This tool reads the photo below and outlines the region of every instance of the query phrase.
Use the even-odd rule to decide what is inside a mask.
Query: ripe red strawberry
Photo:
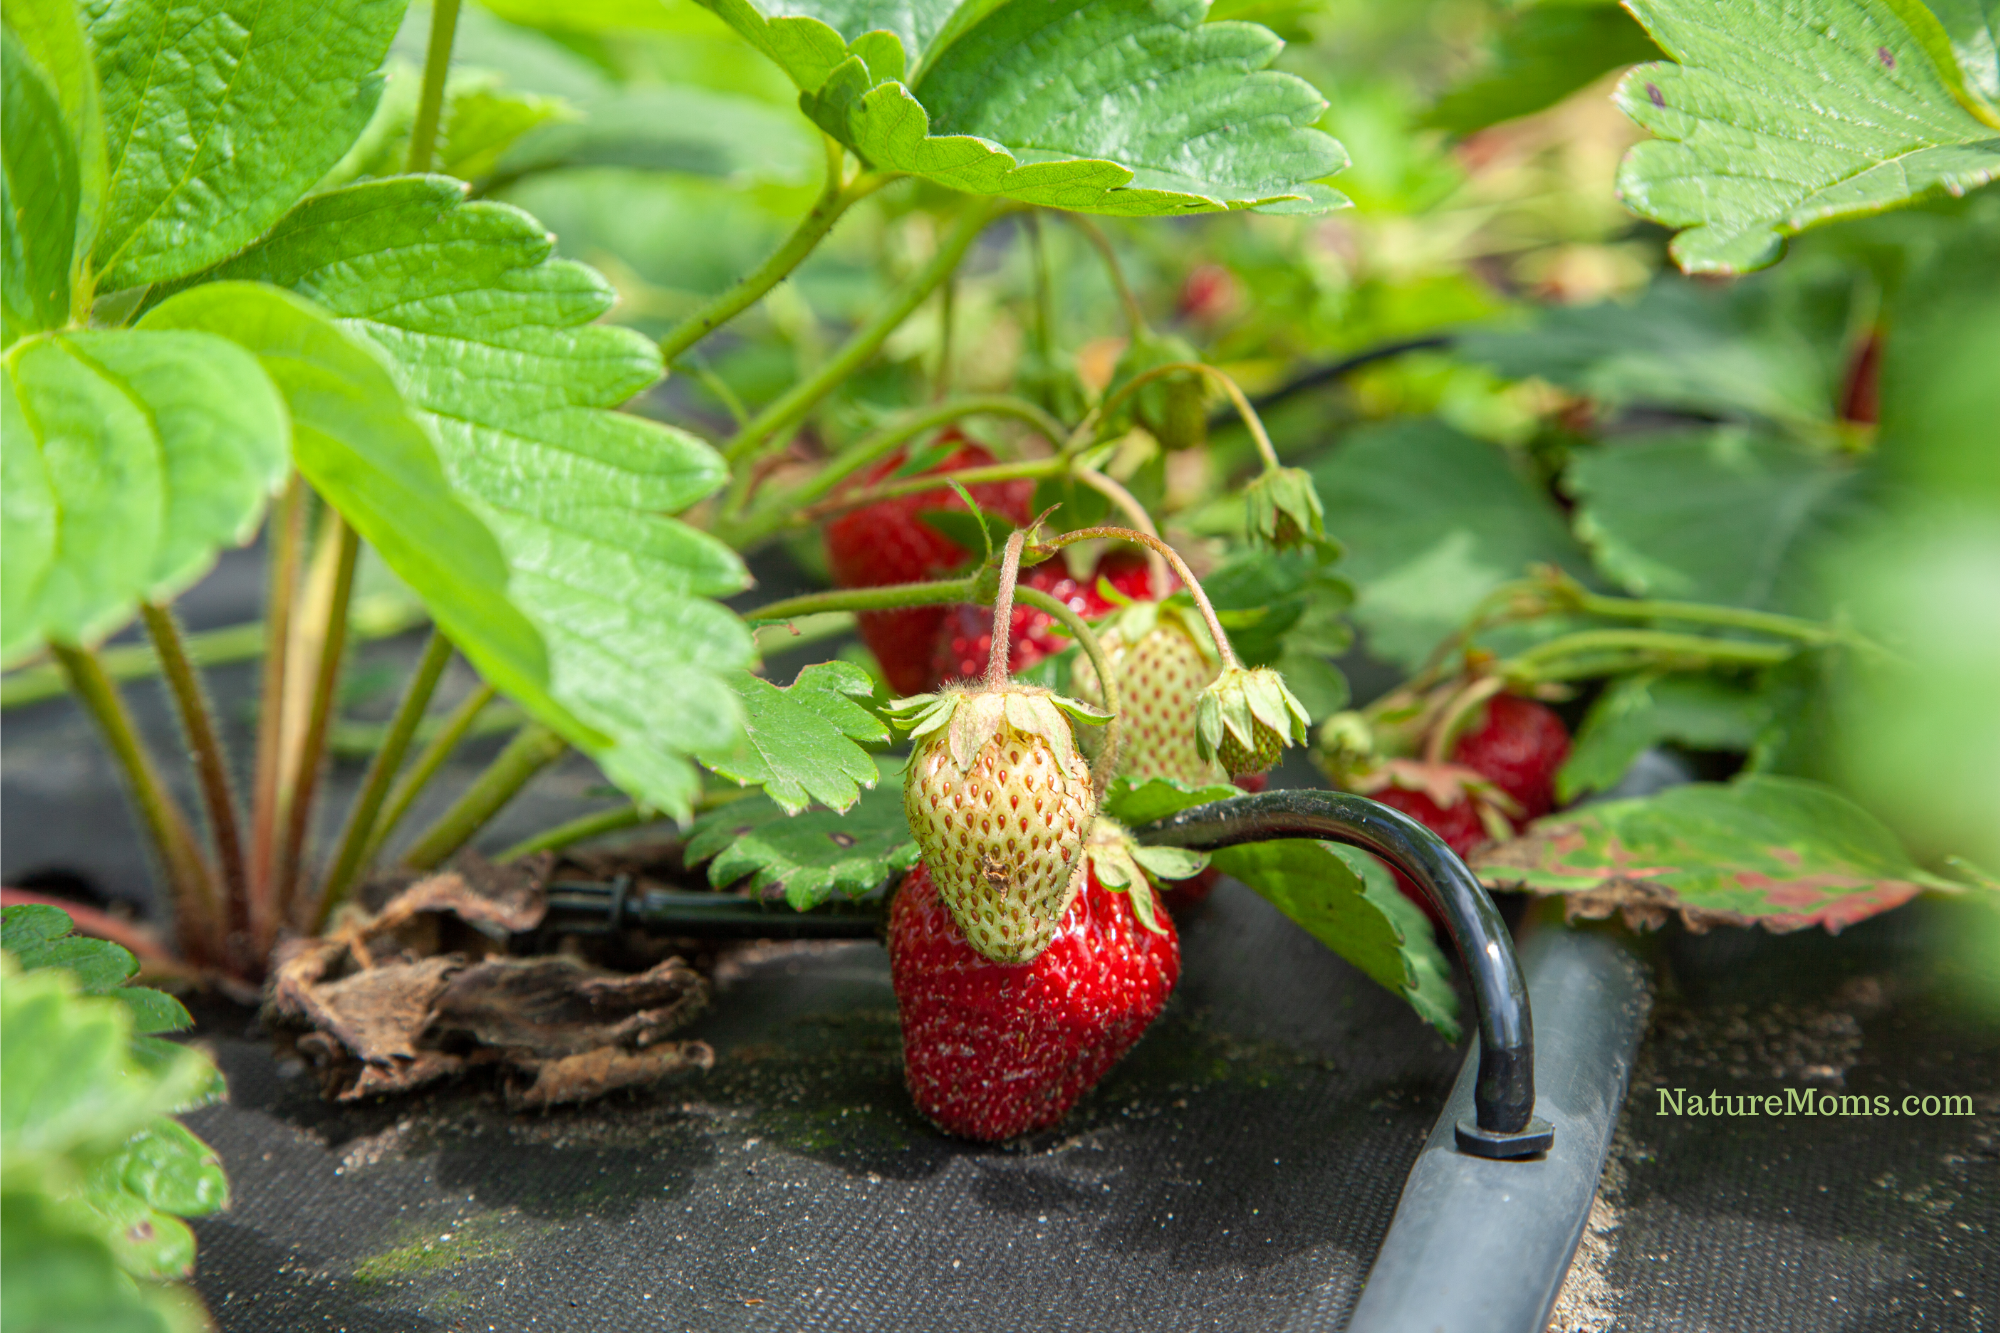
[[[1457,741],[1452,761],[1478,771],[1521,806],[1516,825],[1546,815],[1555,805],[1554,778],[1570,752],[1571,740],[1560,718],[1549,708],[1535,701],[1501,693],[1487,703],[1484,721]]]
[[[954,492],[942,487],[857,508],[828,523],[826,533],[829,564],[836,585],[847,588],[871,587],[933,579],[966,564],[972,555],[918,518],[923,511],[965,508]],[[934,648],[946,608],[927,607],[862,613],[857,618],[861,637],[878,659],[891,686],[899,694],[915,694],[937,683],[932,673]],[[980,506],[1018,526],[1031,518],[1032,481],[983,483],[967,489]],[[929,471],[948,471],[993,463],[992,455],[979,446],[966,443]],[[906,459],[901,450],[873,467],[862,479],[863,486],[886,482]]]
[[[1426,793],[1408,788],[1391,786],[1369,793],[1371,798],[1407,814],[1436,833],[1461,857],[1490,836],[1474,803],[1469,797],[1449,806],[1442,806]],[[1392,869],[1397,888],[1405,897],[1419,906],[1434,925],[1443,925],[1442,916],[1427,895],[1401,871]]]
[[[939,680],[974,678],[985,672],[992,642],[992,610],[978,605],[962,604],[947,609],[934,657],[934,672]],[[1009,645],[1009,672],[1024,670],[1068,645],[1051,614],[1018,601],[1013,607]],[[1019,584],[1039,589],[1061,600],[1085,619],[1094,619],[1111,609],[1095,591],[1071,578],[1060,561],[1049,561],[1020,575]]]
[[[1144,556],[1128,549],[1107,553],[1085,580],[1072,579],[1062,561],[1049,561],[1021,574],[1020,582],[1061,599],[1075,612],[1088,621],[1098,620],[1116,608],[1099,593],[1098,580],[1102,577],[1120,594],[1132,600],[1149,598],[1150,569]],[[946,609],[932,666],[935,681],[973,678],[984,672],[990,652],[992,621],[990,609],[966,603]],[[1019,603],[1013,608],[1009,655],[1009,672],[1020,672],[1067,646],[1070,640],[1060,632],[1053,615]]]
[[[920,864],[903,882],[891,907],[888,943],[903,1032],[906,1081],[921,1112],[948,1133],[988,1142],[1007,1139],[1057,1123],[1132,1045],[1161,1010],[1179,975],[1179,945],[1170,917],[1157,911],[1158,931],[1146,929],[1137,918],[1130,892],[1154,893],[1141,875],[1128,891],[1109,891],[1090,873],[1087,888],[1070,904],[1049,947],[1028,965],[1003,965],[982,957],[967,944],[939,897],[927,866]]]

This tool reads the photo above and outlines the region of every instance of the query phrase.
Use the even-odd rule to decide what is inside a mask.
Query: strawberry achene
[[[1163,934],[1140,925],[1127,892],[1106,890],[1093,874],[1065,914],[1051,943],[1031,964],[1007,965],[988,961],[968,945],[936,893],[927,865],[919,864],[898,890],[889,917],[889,950],[903,1033],[906,1079],[920,1111],[949,1134],[997,1142],[1057,1123],[1133,1044],[1162,1009],[1180,973],[1179,943],[1170,917],[1156,911]],[[1142,879],[1133,891],[1153,892]]]

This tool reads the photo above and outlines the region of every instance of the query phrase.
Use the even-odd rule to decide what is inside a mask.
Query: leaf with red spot
[[[1601,918],[1619,911],[1631,926],[1659,926],[1675,911],[1695,930],[1714,924],[1760,924],[1777,933],[1818,925],[1834,931],[1900,905],[1925,890],[1965,887],[1922,870],[1887,828],[1836,790],[1805,780],[1756,774],[1726,784],[1687,784],[1647,798],[1608,802],[1537,821],[1525,836],[1474,856],[1474,864],[1488,886],[1564,896],[1570,917]]]

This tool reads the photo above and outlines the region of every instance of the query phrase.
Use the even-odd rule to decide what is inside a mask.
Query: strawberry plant
[[[29,903],[0,913],[0,1037],[7,1051],[0,1110],[0,1210],[4,1210],[5,1259],[13,1274],[3,1299],[7,1327],[26,1329],[105,1327],[169,1330],[207,1327],[200,1305],[178,1284],[193,1268],[194,1239],[182,1218],[216,1211],[228,1202],[228,1185],[215,1154],[171,1116],[215,1100],[222,1093],[221,1076],[206,1056],[153,1035],[190,1026],[192,1020],[179,1002],[161,992],[125,984],[138,965],[132,955],[115,944],[72,936],[70,919],[54,908]]]
[[[1259,8],[1288,37],[1186,0],[866,6],[736,0],[254,7],[18,0],[5,13],[4,482],[0,647],[19,698],[58,677],[102,732],[156,860],[181,972],[257,984],[284,938],[324,932],[371,875],[442,866],[557,759],[582,753],[618,803],[496,851],[507,858],[654,821],[679,825],[684,863],[716,888],[805,910],[903,888],[888,916],[907,1022],[1018,1033],[1069,1024],[1073,1055],[1030,1072],[1034,1106],[953,1100],[998,1072],[909,1064],[920,1104],[946,1127],[1002,1135],[1058,1118],[1165,1002],[1175,937],[1152,886],[1201,873],[1200,861],[1123,841],[1122,830],[1225,796],[1302,746],[1326,779],[1417,815],[1502,887],[1637,921],[1839,927],[1917,895],[1990,886],[1996,739],[1992,634],[1994,451],[2000,83],[1985,9],[1901,0],[1672,0],[1511,6],[1440,50],[1423,6],[1383,15]],[[1443,951],[1382,864],[1314,841],[1218,850],[1211,866],[1251,887],[1449,1036],[1459,1031]],[[174,605],[225,549],[262,536],[268,593],[247,650],[262,660],[254,747],[230,754],[203,678],[218,641],[185,632]],[[369,578],[396,584],[427,635],[345,809],[321,811]],[[151,672],[165,684],[192,760],[199,809],[184,806],[136,727],[121,681]],[[512,738],[423,828],[408,815],[471,732],[503,717]],[[1006,999],[1037,967],[1121,993],[1083,1015]],[[1592,804],[1659,747],[1679,748],[1706,782]],[[1579,185],[1563,137],[1588,138],[1605,174]],[[480,684],[447,707],[439,685],[459,662]],[[819,589],[784,597],[756,589],[751,568]]]

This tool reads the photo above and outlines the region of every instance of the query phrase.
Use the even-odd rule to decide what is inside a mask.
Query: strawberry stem
[[[1124,384],[1104,401],[1078,431],[1106,418],[1119,403],[1153,380],[1175,373],[1196,373],[1208,377],[1223,389],[1255,442],[1267,473],[1281,471],[1282,465],[1262,421],[1234,379],[1216,367],[1198,362],[1169,362],[1150,368]]]
[[[1105,710],[1112,715],[1102,734],[1103,742],[1092,768],[1093,785],[1100,800],[1116,770],[1122,739],[1122,722],[1116,674],[1112,671],[1100,641],[1088,624],[1062,600],[1035,587],[1017,585],[1016,598],[1047,613],[1063,625],[1078,642],[1096,670]]]
[[[820,612],[884,610],[933,605],[946,605],[977,600],[977,580],[975,576],[960,579],[889,585],[867,588],[837,589],[782,600],[744,613],[745,620],[752,625],[782,622]]]
[[[1158,530],[1146,509],[1127,489],[1107,475],[1093,468],[1078,467],[1074,474],[1077,479],[1103,494],[1127,515],[1135,529],[1158,540]],[[1168,565],[1158,553],[1148,548],[1149,590],[1154,601],[1162,599],[1169,593]]]
[[[1225,669],[1235,669],[1241,666],[1205,592],[1189,567],[1174,549],[1158,537],[1131,529],[1108,525],[1076,530],[1056,537],[1041,545],[1044,549],[1055,550],[1082,540],[1097,538],[1110,538],[1128,541],[1149,548],[1165,558],[1184,583],[1198,607],[1213,639]]]
[[[1026,538],[1026,531],[1018,528],[1009,538],[1003,558],[995,600],[990,654],[984,683],[988,690],[998,690],[1007,686],[1012,611],[1022,554]]]
[[[1499,676],[1488,676],[1470,682],[1452,697],[1430,732],[1426,746],[1425,759],[1433,764],[1445,762],[1454,732],[1471,711],[1502,690],[1506,681]]]

